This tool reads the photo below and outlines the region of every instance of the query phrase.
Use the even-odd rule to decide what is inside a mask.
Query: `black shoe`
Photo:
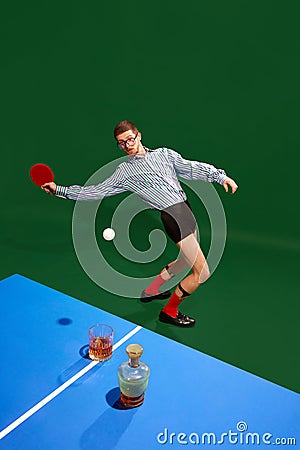
[[[174,318],[162,311],[161,311],[159,316],[159,320],[162,322],[167,323],[181,327],[191,327],[195,325],[195,319],[192,318],[178,311],[177,316],[178,317]]]
[[[171,295],[171,291],[167,290],[169,291],[160,292],[157,294],[149,294],[145,292],[145,290],[141,293],[140,301],[145,302],[151,302],[152,300],[161,299],[166,299],[170,297]]]

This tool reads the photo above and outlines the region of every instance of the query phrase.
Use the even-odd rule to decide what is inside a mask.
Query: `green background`
[[[300,393],[299,335],[298,318],[300,313],[298,260],[300,248],[298,199],[299,85],[299,2],[227,0],[201,1],[103,2],[70,2],[13,2],[1,6],[0,23],[2,45],[1,66],[1,126],[0,141],[2,170],[1,245],[0,278],[18,273],[158,332]],[[71,223],[74,203],[47,196],[31,184],[28,174],[30,166],[38,161],[48,164],[54,169],[59,185],[82,184],[100,167],[122,155],[115,145],[112,134],[114,125],[124,118],[135,122],[143,134],[143,144],[151,148],[165,146],[176,149],[186,158],[207,162],[224,169],[240,186],[236,196],[227,195],[221,186],[216,186],[225,208],[228,225],[227,244],[221,263],[209,281],[184,303],[183,311],[197,318],[195,329],[184,330],[159,324],[157,317],[162,303],[141,304],[138,300],[119,297],[102,290],[87,277],[78,262],[72,244]],[[170,242],[162,257],[152,264],[137,266],[116,255],[112,244],[100,239],[103,251],[125,273],[143,276],[156,273],[176,255],[176,247]],[[155,211],[144,211],[132,222],[133,245],[142,250],[152,227],[161,226]],[[188,193],[203,236],[201,242],[206,252],[209,245],[209,222],[199,201]],[[126,194],[103,200],[98,226],[100,231],[107,226],[115,208]]]

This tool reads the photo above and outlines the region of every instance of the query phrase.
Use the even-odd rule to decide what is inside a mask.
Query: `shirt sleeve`
[[[59,185],[57,185],[55,193],[56,196],[72,200],[88,201],[101,199],[105,197],[115,195],[123,192],[127,190],[123,186],[119,168],[118,167],[114,173],[111,176],[101,183],[97,185],[84,186],[74,185],[68,187]]]
[[[216,182],[222,185],[228,177],[223,169],[218,169],[212,165],[206,163],[184,159],[180,154],[175,151],[170,149],[166,149],[168,154],[169,159],[173,165],[177,175],[183,178],[190,179],[199,179],[206,182]]]

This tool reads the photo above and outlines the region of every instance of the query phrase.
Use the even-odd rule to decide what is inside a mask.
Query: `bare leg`
[[[188,261],[185,256],[181,251],[179,257],[179,258],[169,263],[168,264],[168,271],[165,267],[160,273],[163,279],[168,280],[174,276],[178,274],[184,270],[189,267],[192,268],[192,264],[189,258]],[[197,231],[195,230],[193,234],[197,241]],[[178,244],[175,245],[179,246]]]
[[[209,275],[208,267],[197,240],[197,232],[195,231],[177,244],[180,251],[180,255],[178,259],[169,263],[168,265],[168,269],[164,268],[151,284],[147,287],[142,295],[143,296],[155,295],[159,294],[159,290],[160,286],[173,277],[187,268],[192,268],[192,274],[183,279],[184,285],[181,284],[182,288],[189,293],[192,293]],[[183,295],[177,286],[175,292],[180,299]]]
[[[192,273],[183,279],[178,285],[168,302],[162,310],[159,316],[159,321],[183,327],[193,326],[196,320],[181,313],[178,308],[183,299],[194,292],[210,275],[208,265],[204,255],[197,240],[196,232],[191,234],[178,243],[177,245],[180,250],[180,252],[185,260],[192,269]]]
[[[188,267],[191,267],[184,257],[180,256],[178,259],[168,263],[168,271],[165,267],[160,273],[161,277],[166,281],[170,279],[174,276],[181,272]]]
[[[167,281],[168,280],[174,276],[178,274],[184,270],[189,267],[192,268],[193,263],[192,265],[191,261],[186,259],[185,255],[181,252],[180,251],[180,255],[178,259],[173,261],[169,263],[168,264],[169,269],[164,268],[160,273],[163,279]],[[196,231],[192,234],[194,235],[196,240],[197,240],[197,231],[195,230]],[[180,248],[178,244],[176,245]]]
[[[200,284],[206,281],[210,275],[210,273],[208,265],[204,255],[196,238],[196,232],[188,236],[181,241],[177,244],[182,254],[188,263],[192,268],[192,273],[182,280],[180,284],[184,290],[191,294],[200,286]],[[177,286],[175,293],[179,296],[184,296]]]
[[[159,299],[160,298],[168,298],[170,295],[170,291],[165,291],[165,293],[160,293],[160,287],[167,281],[188,267],[191,267],[186,259],[182,255],[178,259],[168,264],[168,271],[165,267],[161,272],[143,292],[141,298],[143,302],[146,296],[149,302],[149,296],[154,295],[160,295]]]

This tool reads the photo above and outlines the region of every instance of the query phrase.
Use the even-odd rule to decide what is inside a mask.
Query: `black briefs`
[[[196,230],[196,220],[194,216],[190,205],[187,199],[186,201],[175,204],[160,211],[161,213],[161,219],[167,234],[176,244],[186,237],[191,234]]]

